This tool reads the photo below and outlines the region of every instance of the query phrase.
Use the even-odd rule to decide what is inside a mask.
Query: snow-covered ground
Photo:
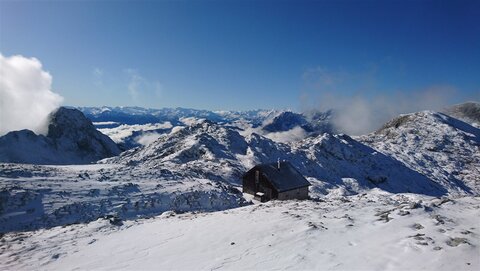
[[[23,230],[30,230],[74,223],[79,223],[91,221],[106,215],[113,215],[121,219],[131,219],[159,214],[167,210],[184,211],[211,211],[222,210],[242,206],[245,202],[241,195],[240,191],[229,185],[216,182],[206,179],[174,175],[167,170],[154,170],[148,171],[117,165],[102,164],[65,166],[49,166],[10,164],[0,164],[0,233]]]
[[[79,224],[27,232],[5,234],[0,240],[0,269],[7,270],[185,270],[276,270],[280,269],[301,270],[478,270],[480,266],[480,197],[465,197],[453,199],[441,199],[411,194],[392,194],[373,189],[369,193],[346,197],[326,197],[320,201],[275,201],[212,213],[192,213],[176,214],[168,211],[155,218],[124,222],[121,226],[110,224],[108,220],[100,219],[87,224]]]
[[[302,133],[314,126],[328,127],[328,115],[317,117],[318,123],[298,114],[254,111],[241,114],[230,112],[193,111],[182,109],[163,110],[164,114],[139,108],[117,109],[99,110],[97,121],[116,126],[104,129],[128,150],[118,156],[102,160],[98,164],[56,166],[0,163],[0,270],[137,269],[226,269],[397,270],[480,270],[480,170],[480,129],[440,113],[426,111],[397,117],[374,133],[354,138],[341,134]],[[241,175],[256,164],[274,162],[278,159],[289,160],[312,184],[309,190],[312,200],[259,203],[249,206],[249,197],[240,193]],[[297,130],[301,132],[299,137],[291,140]],[[69,124],[73,136],[77,129]],[[121,119],[131,117],[122,125]],[[150,123],[151,119],[165,122]],[[268,132],[263,129],[272,123]]]

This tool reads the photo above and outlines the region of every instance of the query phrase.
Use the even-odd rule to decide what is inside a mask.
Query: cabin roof
[[[250,170],[258,170],[268,179],[278,192],[282,192],[312,185],[304,178],[302,174],[295,169],[295,167],[288,162],[284,161],[285,162],[280,162],[280,168],[278,168],[278,163],[260,164]]]

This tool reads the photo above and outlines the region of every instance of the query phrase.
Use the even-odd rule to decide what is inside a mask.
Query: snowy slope
[[[269,139],[268,135],[289,132],[302,126],[285,124],[287,128],[261,135],[254,132],[264,129],[230,111],[214,113],[223,118],[232,118],[231,122],[219,123],[199,116],[181,117],[140,146],[90,165],[49,166],[0,163],[0,270],[122,269],[127,270],[149,269],[214,270],[251,269],[410,270],[417,269],[440,270],[476,270],[480,268],[479,250],[480,198],[480,130],[444,114],[426,111],[402,116],[391,121],[375,133],[355,138],[340,134],[312,134],[305,138],[283,143]],[[251,196],[240,193],[241,175],[256,164],[274,162],[278,159],[289,160],[312,184],[310,190],[311,200],[295,201],[249,202]],[[77,139],[103,139],[87,132],[95,130],[90,122],[67,112],[54,116],[48,136],[44,137],[25,131],[10,134],[8,144],[30,142],[14,145],[17,151],[30,154],[32,160],[43,154],[51,158],[55,153],[44,152],[42,148],[52,149],[48,142],[55,141],[59,152],[55,159],[64,159],[79,146]],[[107,127],[118,135],[132,133],[123,138],[131,138],[136,134],[132,129],[154,128],[147,132],[157,132],[163,123]],[[129,108],[131,114],[143,116],[144,108]],[[262,124],[278,114],[264,112]],[[317,116],[320,125],[328,123],[328,115]],[[168,111],[175,116],[184,110]]]
[[[239,178],[243,172],[244,167],[237,163],[231,163],[237,161],[236,156],[245,154],[247,150],[247,144],[244,138],[236,131],[230,128],[205,120],[198,123],[194,123],[190,126],[180,127],[175,127],[171,133],[162,136],[151,144],[124,152],[119,156],[104,160],[101,162],[110,163],[116,163],[148,170],[165,168],[181,176],[191,176],[201,178],[205,178],[234,183],[239,183]]]
[[[50,122],[47,136],[37,135],[28,130],[17,131],[11,132],[0,138],[0,162],[26,163],[37,164],[80,164],[89,163],[104,158],[118,155],[120,151],[114,142],[108,137],[96,130],[92,123],[79,111],[75,109],[69,109],[61,107],[50,116]]]
[[[87,225],[72,225],[33,232],[11,233],[2,236],[0,244],[0,269],[11,270],[98,270],[277,270],[281,269],[298,270],[476,270],[480,268],[479,248],[480,244],[479,218],[480,199],[472,197],[459,198],[454,200],[438,199],[410,194],[394,195],[372,190],[369,194],[346,197],[328,197],[321,201],[277,201],[249,206],[221,212],[176,214],[169,212],[152,219],[125,222],[122,226],[111,225],[107,220],[100,219]]]
[[[360,137],[359,140],[386,155],[393,157],[412,169],[424,175],[447,189],[452,193],[470,193],[478,195],[480,191],[480,130],[466,123],[443,114],[429,111],[425,111],[399,117],[387,123],[379,130],[369,135]]]
[[[375,150],[357,141],[346,135],[336,135],[324,134],[318,137],[308,138],[299,142],[292,143],[292,154],[302,157],[302,160],[293,160],[294,165],[306,176],[323,181],[311,189],[327,192],[331,189],[339,188],[344,194],[353,194],[377,187],[389,192],[398,193],[410,192],[438,196],[445,194],[450,191],[415,171],[408,168],[398,161]]]
[[[183,177],[175,175],[165,169],[147,171],[116,165],[104,165],[49,166],[12,164],[0,164],[0,233],[12,231],[30,230],[74,223],[81,223],[91,221],[106,215],[114,215],[121,219],[133,219],[138,217],[156,215],[165,211],[174,210],[178,212],[187,211],[212,211],[233,208],[243,205],[245,201],[239,191],[231,186],[204,179],[187,176]]]
[[[316,184],[312,189],[313,193],[325,194],[334,189],[341,193],[352,194],[376,187],[380,187],[390,192],[412,192],[433,195],[441,195],[448,192],[444,187],[440,186],[417,172],[406,167],[401,163],[366,146],[345,135],[335,135],[325,134],[286,144],[276,142],[255,133],[244,137],[236,130],[208,121],[203,121],[190,126],[174,129],[171,133],[164,135],[149,145],[124,152],[120,156],[101,161],[107,163],[120,164],[136,168],[155,169],[166,169],[180,176],[193,176],[197,178],[204,178],[234,184],[241,184],[241,175],[256,164],[274,162],[278,159],[287,160],[295,166],[307,177]]]
[[[254,133],[245,135],[237,128],[208,121],[184,121],[185,126],[173,128],[150,144],[127,151],[118,156],[102,160],[100,165],[56,167],[9,164],[0,164],[0,231],[33,229],[70,223],[90,221],[107,214],[114,214],[124,219],[155,215],[167,210],[185,211],[192,210],[219,210],[237,207],[245,204],[238,192],[242,174],[256,164],[274,162],[278,159],[290,161],[311,182],[310,195],[316,199],[328,195],[353,195],[377,188],[393,193],[415,193],[433,196],[479,194],[478,186],[479,174],[478,129],[441,114],[429,112],[422,112],[416,114],[404,116],[385,125],[383,129],[371,135],[359,138],[370,147],[346,135],[324,134],[289,143],[279,143]],[[62,139],[65,129],[53,133]]]

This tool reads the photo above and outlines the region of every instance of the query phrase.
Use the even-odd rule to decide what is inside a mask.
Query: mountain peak
[[[116,145],[112,140],[95,129],[92,123],[79,110],[62,107],[51,114],[49,128],[47,136],[37,135],[28,130],[24,130],[11,132],[0,138],[0,162],[6,162],[40,164],[83,164],[93,162],[103,158],[119,155],[120,151]]]
[[[76,131],[90,131],[95,130],[95,128],[90,120],[85,117],[82,112],[77,109],[73,109],[61,107],[50,115],[50,124],[49,124],[47,137],[52,138],[59,138],[65,135],[78,133]]]

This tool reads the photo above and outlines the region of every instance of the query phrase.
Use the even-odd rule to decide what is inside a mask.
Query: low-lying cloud
[[[266,133],[262,135],[274,141],[284,143],[295,141],[298,141],[304,139],[308,134],[304,129],[298,126],[287,131],[277,132]]]
[[[150,133],[145,133],[135,138],[135,141],[140,144],[143,145],[148,145],[152,143],[162,136],[161,134],[154,132],[148,132]]]
[[[325,111],[331,109],[333,110],[332,122],[334,127],[337,131],[351,135],[362,135],[377,130],[385,123],[398,115],[426,110],[431,110],[438,111],[450,104],[456,92],[455,88],[448,86],[435,86],[410,94],[396,93],[389,95],[379,95],[372,97],[357,95],[350,97],[338,95],[331,93],[323,93],[318,100],[317,110]]]
[[[61,96],[51,90],[52,80],[52,76],[47,72],[43,70],[41,62],[35,58],[27,58],[20,55],[5,57],[0,52],[0,136],[12,131],[26,129],[31,130],[38,134],[46,134],[48,127],[48,118],[50,113],[60,106],[63,100]]]
[[[173,127],[171,123],[167,121],[163,123],[136,124],[132,125],[123,124],[119,126],[111,128],[100,128],[99,131],[108,136],[116,143],[122,143],[126,139],[130,137],[136,132],[154,133],[155,130],[162,129],[169,129]],[[97,125],[101,125],[103,123],[96,123]],[[138,142],[141,144],[143,143]],[[143,141],[146,142],[148,141]]]
[[[332,71],[321,67],[307,70],[303,76],[306,87],[306,91],[301,98],[302,106],[305,111],[315,110],[322,111],[333,110],[332,122],[335,129],[339,132],[351,135],[360,135],[372,132],[381,127],[384,123],[401,114],[416,112],[424,110],[440,110],[457,101],[458,91],[454,86],[446,85],[438,85],[420,89],[396,91],[385,90],[378,84],[380,75],[381,65],[375,65],[364,71],[354,73],[346,71]]]

